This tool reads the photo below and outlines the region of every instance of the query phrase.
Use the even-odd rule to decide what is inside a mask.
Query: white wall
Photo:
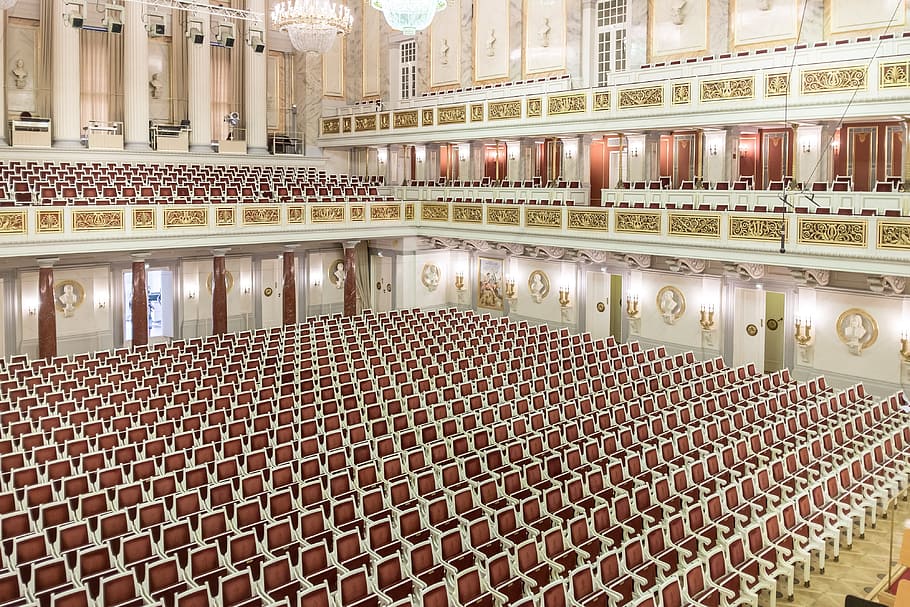
[[[340,313],[343,309],[344,300],[343,283],[339,285],[335,273],[338,263],[344,261],[344,252],[342,248],[310,252],[307,256],[308,280],[303,277],[299,277],[298,291],[305,290],[307,316]]]
[[[211,257],[203,259],[183,260],[180,264],[181,295],[177,305],[182,314],[181,337],[186,338],[212,334],[212,294],[206,283],[210,284],[213,264]],[[239,331],[253,328],[252,261],[250,257],[226,257],[224,266],[234,280],[227,293],[228,331]]]

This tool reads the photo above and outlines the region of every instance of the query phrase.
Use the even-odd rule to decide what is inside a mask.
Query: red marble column
[[[54,292],[54,283],[53,266],[57,259],[39,260],[39,275],[38,286],[39,298],[38,321],[38,351],[39,357],[48,359],[57,356],[56,313],[56,308]]]
[[[144,346],[148,344],[149,340],[146,270],[145,256],[133,255],[134,260],[132,264],[132,295],[131,306],[132,328],[131,342],[133,346]]]
[[[227,292],[225,262],[225,250],[214,250],[213,267],[212,307],[213,329],[213,334],[223,334],[227,332]]]
[[[296,324],[297,318],[296,282],[295,269],[295,258],[294,247],[288,246],[283,254],[283,290],[282,295],[283,325],[290,325]]]
[[[356,294],[356,279],[355,248],[358,243],[357,241],[344,242],[344,269],[345,273],[344,288],[344,298],[343,315],[347,317],[357,315]]]

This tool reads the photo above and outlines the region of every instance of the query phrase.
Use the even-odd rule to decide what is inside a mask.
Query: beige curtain
[[[39,9],[39,24],[37,42],[38,48],[36,54],[37,61],[36,70],[36,88],[35,111],[37,116],[50,117],[51,113],[51,84],[52,72],[51,57],[53,20],[55,16],[53,8],[53,0],[40,0]]]
[[[188,87],[187,42],[185,35],[187,20],[187,12],[174,9],[171,13],[171,58],[169,88],[171,93],[171,120],[176,123],[188,118]]]
[[[109,33],[82,29],[80,33],[80,77],[81,124],[85,126],[90,120],[105,121],[109,120],[110,100],[109,92],[110,88],[110,66]]]
[[[231,67],[231,56],[236,50],[212,45],[211,50],[212,56],[211,67],[212,87],[211,98],[212,110],[211,114],[212,134],[212,139],[225,139],[228,134],[228,124],[224,121],[224,117],[236,109],[233,105],[233,75]]]

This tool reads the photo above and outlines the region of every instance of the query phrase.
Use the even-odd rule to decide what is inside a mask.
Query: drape
[[[53,20],[55,16],[53,8],[53,0],[40,0],[39,11],[39,24],[37,42],[38,46],[36,72],[35,111],[37,116],[51,117],[51,104],[52,52],[51,54]]]
[[[234,111],[232,96],[233,87],[232,82],[231,56],[236,50],[218,46],[211,46],[211,108],[212,139],[226,139],[229,130],[229,126],[224,119],[226,115]]]
[[[357,305],[357,312],[359,313],[370,306],[370,289],[371,283],[370,272],[369,241],[360,241],[355,248],[355,261]]]
[[[244,66],[246,51],[245,41],[250,23],[246,21],[235,21],[237,38],[231,56],[232,88],[231,94],[233,111],[237,111],[241,117],[241,126],[246,127],[246,114],[244,90]],[[246,9],[245,0],[232,0],[232,7],[238,9]]]
[[[123,121],[123,36],[106,32],[83,29],[81,33],[80,46],[80,83],[81,123],[86,126],[89,121]]]
[[[178,122],[188,118],[188,66],[187,39],[185,35],[187,20],[187,12],[174,9],[171,13],[171,59],[169,83],[171,110],[171,121]]]

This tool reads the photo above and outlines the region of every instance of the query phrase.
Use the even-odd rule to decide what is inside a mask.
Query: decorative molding
[[[555,228],[561,228],[562,224],[562,214],[561,209],[542,209],[526,208],[525,219],[525,226],[530,227]]]
[[[340,133],[340,127],[341,123],[339,118],[330,118],[322,120],[322,131],[323,135],[338,134]]]
[[[830,281],[830,272],[827,270],[791,268],[790,273],[794,280],[798,283],[805,286],[827,286]]]
[[[547,112],[548,116],[581,113],[587,112],[587,93],[573,93],[575,94],[553,95],[548,96],[548,101]]]
[[[474,223],[479,224],[483,222],[483,207],[478,205],[453,205],[452,212],[453,221],[459,223]]]
[[[568,210],[568,229],[584,230],[609,231],[609,213],[605,210],[585,210],[570,208]]]
[[[256,206],[243,206],[243,212],[242,221],[244,225],[279,225],[281,221],[280,218],[280,207],[275,206],[271,207],[267,206],[262,207]]]
[[[26,211],[2,211],[0,214],[0,234],[26,234],[27,230]]]
[[[484,106],[481,102],[477,104],[471,104],[470,109],[470,118],[471,122],[479,122],[484,120]]]
[[[643,107],[662,106],[664,103],[664,86],[652,86],[639,88],[619,90],[619,109],[638,108]]]
[[[512,226],[520,226],[520,208],[515,207],[511,207],[488,206],[487,211],[487,224],[493,225]]]
[[[492,121],[510,119],[521,119],[521,100],[507,100],[509,101],[489,102],[487,110],[488,114],[488,120]]]
[[[310,221],[314,223],[340,223],[344,222],[345,212],[345,206],[310,206]]]
[[[910,250],[910,222],[905,221],[899,222],[879,221],[878,228],[877,246],[881,249],[904,250]]]
[[[235,225],[235,211],[234,207],[216,207],[216,226],[221,227],[231,227]]]
[[[480,239],[469,239],[463,241],[464,246],[468,249],[472,249],[481,252],[486,252],[491,251],[493,247],[488,241]]]
[[[879,84],[880,88],[885,88],[906,87],[910,86],[910,61],[906,61],[895,63],[884,63],[880,64],[880,73]]]
[[[435,112],[433,108],[425,108],[421,110],[421,126],[433,126],[435,123]]]
[[[463,124],[467,122],[467,105],[459,105],[457,106],[449,106],[438,108],[438,125]]]
[[[712,101],[743,99],[750,99],[754,98],[755,90],[755,80],[753,75],[748,77],[734,78],[718,80],[702,81],[700,84],[700,98],[701,102]]]
[[[362,222],[365,220],[366,212],[364,205],[351,205],[349,208],[350,218],[352,222]]]
[[[765,265],[752,263],[729,263],[724,265],[724,271],[728,274],[744,280],[758,280],[763,278],[766,270]]]
[[[729,236],[730,240],[742,240],[762,242],[780,241],[782,229],[786,237],[787,227],[785,221],[778,218],[743,216],[730,216]]]
[[[587,260],[596,263],[606,263],[610,257],[609,253],[604,251],[588,249],[577,250],[576,260]]]
[[[38,210],[36,222],[37,230],[38,234],[49,233],[59,233],[63,232],[63,211],[60,209],[51,209],[47,210]]]
[[[777,74],[765,74],[765,97],[783,96],[788,94],[790,89],[790,75],[787,73],[781,73]]]
[[[72,228],[74,232],[107,230],[124,230],[124,209],[86,210],[79,209],[73,211],[72,223]]]
[[[652,256],[648,254],[625,254],[620,256],[620,258],[630,269],[649,269],[652,265]]]
[[[593,94],[593,107],[594,111],[609,111],[611,108],[611,96],[610,91],[598,91]]]
[[[134,230],[156,229],[156,215],[154,209],[133,208],[132,211],[132,226]]]
[[[354,125],[357,132],[366,131],[375,131],[377,128],[377,118],[375,114],[369,114],[365,115],[356,116]]]
[[[414,220],[415,216],[415,205],[412,203],[405,203],[405,220],[410,221]]]
[[[798,223],[798,243],[803,244],[810,244],[855,247],[865,247],[867,243],[867,222],[863,221],[806,218],[800,217]]]
[[[503,250],[510,254],[514,256],[520,256],[525,254],[525,245],[520,244],[516,243],[503,243],[501,242],[496,244],[496,249]]]
[[[556,260],[563,259],[567,253],[567,249],[561,247],[537,246],[532,249],[531,254],[537,257],[540,257],[552,260]]]
[[[352,132],[352,122],[350,117],[342,117],[342,132],[347,133]]]
[[[421,206],[421,219],[429,221],[449,221],[449,206],[445,204],[426,203]]]
[[[410,128],[414,128],[418,127],[419,114],[417,110],[409,110],[405,111],[397,111],[393,113],[393,124],[395,129]]]
[[[849,91],[866,88],[867,82],[867,66],[853,66],[852,67],[834,68],[811,70],[802,70],[801,75],[801,94],[807,94],[824,93],[842,91]]]
[[[400,204],[374,204],[370,206],[370,220],[381,221],[399,221],[401,218],[401,208]]]
[[[382,130],[386,130],[390,128],[391,122],[391,118],[390,113],[384,113],[379,115],[379,128]]]
[[[691,84],[687,81],[682,83],[672,83],[672,102],[674,105],[687,104],[691,102]]]
[[[529,118],[540,118],[543,114],[543,110],[542,99],[539,97],[535,97],[526,99],[526,116]]]
[[[661,213],[655,213],[631,212],[625,211],[617,211],[615,214],[615,223],[614,228],[616,232],[623,233],[636,233],[659,234],[661,230]]]
[[[675,213],[670,211],[669,216],[669,234],[673,236],[683,236],[709,238],[720,238],[720,215],[713,215],[705,213],[695,214]]]
[[[705,260],[692,258],[680,258],[676,259],[667,259],[666,262],[670,270],[676,273],[691,275],[699,275],[704,273],[707,268],[708,264]]]
[[[305,220],[304,207],[302,206],[291,206],[287,208],[287,214],[288,218],[287,220],[289,224],[303,224]]]
[[[203,208],[195,209],[169,209],[167,207],[164,211],[164,229],[190,227],[205,227],[208,223],[208,216],[207,209]]]

